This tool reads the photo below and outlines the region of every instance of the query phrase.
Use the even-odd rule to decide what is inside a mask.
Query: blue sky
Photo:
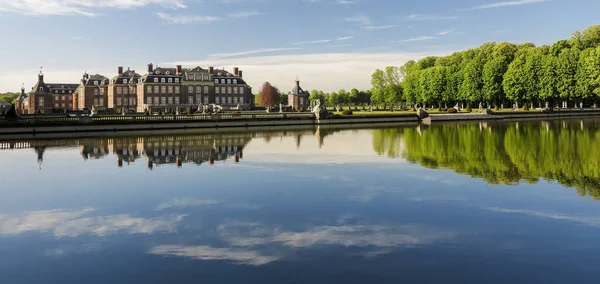
[[[429,55],[443,55],[455,51],[477,46],[486,41],[534,42],[539,45],[569,37],[572,32],[597,23],[597,13],[600,9],[600,1],[586,0],[475,0],[450,1],[436,0],[409,1],[403,0],[0,0],[0,20],[4,41],[0,61],[3,67],[0,73],[0,92],[18,90],[23,82],[28,90],[35,82],[39,67],[43,66],[47,82],[77,82],[84,71],[114,76],[118,64],[144,73],[148,62],[168,67],[181,62],[186,68],[198,65],[230,69],[238,65],[244,72],[244,76],[256,91],[264,81],[271,81],[283,91],[290,89],[297,75],[305,88],[332,91],[342,88],[368,88],[371,73],[376,69]]]

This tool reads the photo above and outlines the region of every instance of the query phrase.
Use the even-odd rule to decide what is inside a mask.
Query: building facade
[[[84,73],[80,83],[75,92],[73,98],[73,109],[79,110],[90,109],[95,106],[99,109],[106,109],[108,106],[108,94],[109,78],[99,74],[91,75]]]
[[[139,102],[138,99],[138,86],[141,82],[142,76],[135,72],[135,70],[129,70],[123,71],[123,67],[119,66],[117,71],[118,75],[109,80],[109,84],[107,90],[107,108],[111,109],[115,112],[121,113],[123,112],[128,113],[137,111]]]
[[[28,94],[22,96],[17,100],[16,107],[18,114],[32,114],[41,113],[45,114],[69,111],[73,110],[73,95],[79,85],[77,84],[59,83],[44,83],[44,74],[40,71],[37,82]]]
[[[300,82],[297,78],[295,85],[292,90],[288,94],[288,105],[292,107],[292,109],[296,110],[303,109],[307,107],[309,103],[309,96],[310,96],[309,92],[303,90],[300,86]]]

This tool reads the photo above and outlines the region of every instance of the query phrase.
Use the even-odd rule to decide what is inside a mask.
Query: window
[[[225,84],[225,79],[221,79],[221,84]]]
[[[72,90],[70,90],[67,92],[71,94],[72,92]]]
[[[179,97],[175,97],[174,99],[174,103],[177,105],[181,104],[180,103],[180,98]]]
[[[180,92],[180,87],[179,86],[175,86],[174,90],[176,91],[173,91],[177,94],[181,93]]]
[[[65,100],[65,96],[63,95],[61,98],[61,100],[65,101],[63,100]]]
[[[57,94],[60,92],[57,90],[54,92]],[[39,89],[42,90],[42,88]]]
[[[238,89],[235,87],[233,87],[233,93],[236,94],[238,93]]]
[[[188,104],[193,104],[194,103],[193,100],[193,96],[188,96]]]
[[[244,104],[244,98],[242,97],[239,98],[239,103],[242,104]]]
[[[208,104],[209,102],[209,98],[210,97],[206,96],[204,98],[204,104]]]
[[[105,99],[101,98],[99,100],[99,105],[103,106],[104,104],[104,100]]]
[[[215,102],[216,104],[220,104],[220,97],[216,96],[218,97],[215,97]]]
[[[128,95],[129,93],[129,89],[126,87],[124,87],[123,90],[123,94]]]
[[[123,84],[127,84],[128,82],[127,83],[128,80],[127,79],[123,79]]]
[[[194,86],[188,86],[188,93],[193,93],[194,88],[192,87]]]
[[[98,86],[96,85],[98,85],[98,81],[94,81],[94,85]]]
[[[226,87],[221,87],[221,92],[222,94],[226,94]]]
[[[161,78],[161,82],[164,83],[166,82],[165,78]]]
[[[179,78],[175,78],[175,83],[179,83]]]
[[[148,105],[152,105],[152,97],[147,97],[146,100],[146,104]]]
[[[173,104],[173,97],[168,97],[168,103],[169,105]]]
[[[94,105],[98,105],[99,103],[98,98],[94,98]]]
[[[232,97],[227,97],[227,102],[228,104],[232,104]]]
[[[121,94],[122,92],[122,91],[121,87],[116,87],[117,94]]]
[[[202,87],[200,86],[196,86],[196,93],[201,93],[202,91]]]
[[[209,87],[208,86],[204,86],[204,94],[208,94],[209,92]]]
[[[161,93],[166,93],[166,86],[161,86]]]
[[[170,71],[166,71],[165,74],[168,75],[170,74]]]
[[[201,76],[202,75],[198,74],[193,75],[195,76],[195,80],[197,81],[201,81]]]
[[[121,99],[122,98],[118,97],[116,99],[116,105],[119,106],[121,105]]]
[[[154,93],[159,93],[159,86],[154,86]]]
[[[65,90],[62,90],[63,95],[65,92]]]
[[[162,96],[164,97],[161,97],[161,105],[166,105],[166,97]]]
[[[65,108],[66,106],[66,104],[64,103],[62,103],[62,108]]]
[[[136,88],[131,88],[131,94],[136,94]]]
[[[59,104],[57,103],[55,103],[54,107],[55,105],[55,109],[58,109],[59,108]]]
[[[98,96],[99,94],[99,90],[98,89],[94,89],[94,96]]]
[[[173,82],[172,78],[168,78],[168,83],[172,83]]]
[[[207,81],[209,80],[209,75],[208,74],[204,74],[203,77],[204,80]]]
[[[158,83],[159,81],[159,79],[158,78],[154,78],[154,83]]]
[[[159,97],[154,97],[154,105],[159,105]]]
[[[198,94],[196,96],[196,101],[199,105],[201,101],[201,96],[202,95]]]
[[[134,100],[133,98],[129,98],[129,105],[135,105]]]
[[[101,88],[100,91],[100,95],[103,96],[104,94],[104,88]]]
[[[227,94],[231,94],[232,92],[232,87],[227,87]]]
[[[168,88],[168,93],[173,93],[173,86],[168,86],[168,87],[167,90]]]
[[[191,74],[186,74],[187,81],[188,80],[193,80],[193,75]]]
[[[147,86],[147,93],[150,94],[152,93],[152,86]]]
[[[238,97],[233,97],[233,103],[236,104],[238,103]]]
[[[219,83],[219,80],[217,79],[214,80],[216,85],[217,84]]]
[[[231,84],[231,79],[227,79],[227,84]]]
[[[58,95],[54,95],[54,100],[57,101],[59,100],[59,96]]]
[[[215,89],[216,94],[219,94],[220,93],[220,89],[221,88],[217,87]]]
[[[233,79],[233,84],[237,84],[237,79]]]

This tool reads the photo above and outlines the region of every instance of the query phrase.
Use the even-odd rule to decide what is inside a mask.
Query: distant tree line
[[[14,104],[16,99],[19,97],[20,93],[14,92],[9,92],[5,93],[0,93],[0,101],[4,101],[5,102]]]
[[[476,48],[454,53],[444,57],[427,57],[417,61],[409,61],[401,67],[390,66],[382,70],[376,70],[371,77],[371,102],[379,104],[390,105],[436,107],[443,108],[460,103],[464,105],[480,104],[496,108],[502,105],[508,107],[514,105],[528,107],[549,105],[550,107],[595,106],[600,98],[600,24],[581,31],[575,31],[570,39],[539,47],[531,43],[516,44],[505,42],[498,43],[488,42]]]

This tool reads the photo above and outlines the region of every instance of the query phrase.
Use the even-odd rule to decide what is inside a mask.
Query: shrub
[[[353,113],[351,110],[347,109],[342,111],[342,115],[346,116],[348,115],[352,115]]]
[[[234,112],[233,110],[232,115],[236,116],[240,116],[241,115],[241,111],[237,110],[235,111]]]
[[[448,108],[447,111],[447,113],[458,113],[458,110],[454,108]]]
[[[302,109],[298,109],[297,112],[300,113],[304,111]]]

